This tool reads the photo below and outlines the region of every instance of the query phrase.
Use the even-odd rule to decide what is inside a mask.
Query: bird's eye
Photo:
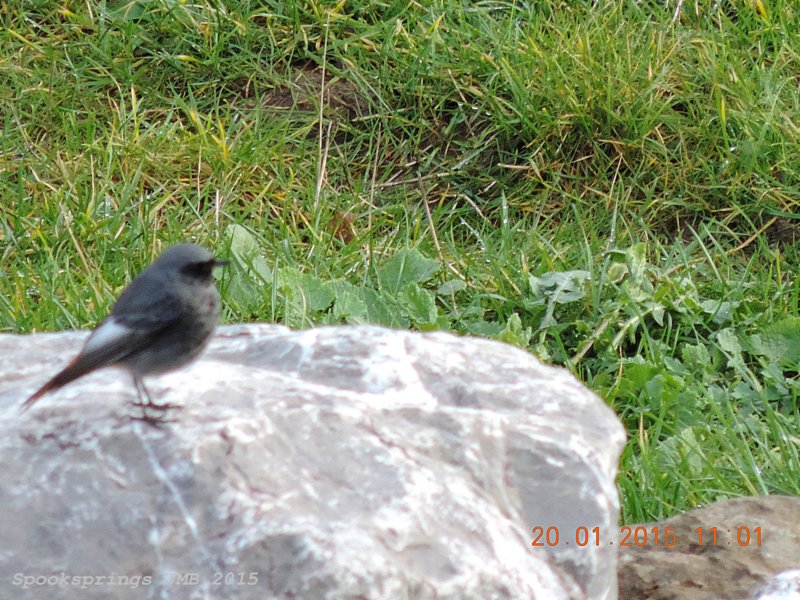
[[[186,275],[193,277],[201,278],[209,276],[213,267],[213,261],[203,261],[199,262],[196,262],[185,265],[181,270]]]

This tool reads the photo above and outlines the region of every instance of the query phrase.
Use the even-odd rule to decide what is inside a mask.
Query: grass
[[[800,416],[797,397],[800,338],[796,244],[799,190],[800,17],[791,1],[682,4],[679,14],[661,2],[408,2],[199,2],[144,1],[97,3],[68,2],[6,3],[0,35],[0,253],[0,330],[22,332],[89,327],[100,320],[126,282],[168,244],[192,238],[235,258],[222,280],[226,322],[269,320],[300,327],[343,322],[456,331],[510,341],[569,369],[614,407],[630,434],[619,477],[625,523],[660,518],[722,498],[767,493],[800,494]]]

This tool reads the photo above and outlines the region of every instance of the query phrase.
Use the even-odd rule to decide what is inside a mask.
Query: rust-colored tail
[[[81,361],[80,355],[46,383],[25,401],[20,407],[19,412],[22,413],[29,409],[37,400],[50,391],[55,390],[63,386],[97,368],[97,365],[92,365],[86,364],[86,361]]]

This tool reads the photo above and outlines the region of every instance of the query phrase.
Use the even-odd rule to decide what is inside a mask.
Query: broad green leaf
[[[789,317],[770,325],[761,333],[750,337],[749,344],[753,353],[764,357],[768,360],[783,366],[790,366],[796,369],[800,363],[800,318],[794,317]]]
[[[590,279],[590,272],[582,270],[574,270],[563,272],[549,272],[539,276],[529,275],[529,282],[531,292],[536,296],[543,296],[549,298],[553,303],[564,304],[582,299],[585,295],[585,282]]]
[[[407,248],[401,250],[378,267],[378,276],[382,290],[392,295],[396,295],[404,286],[413,283],[421,283],[430,279],[439,269],[441,265],[439,261],[427,258],[415,248]]]
[[[237,266],[241,269],[254,281],[260,283],[272,283],[272,272],[262,254],[257,239],[243,225],[233,224],[226,227],[226,235],[229,240],[231,258]]]
[[[398,300],[406,311],[412,322],[419,326],[433,324],[437,321],[438,312],[433,295],[415,283],[403,287],[397,297]]]
[[[681,353],[683,361],[686,365],[695,370],[704,371],[709,369],[711,365],[711,359],[707,347],[702,344],[698,344],[694,345],[690,344],[686,344],[681,349]]]
[[[332,292],[334,298],[333,303],[332,315],[334,320],[339,321],[344,320],[352,324],[364,323],[368,321],[368,309],[361,289],[346,281],[338,279],[325,282],[325,286]]]
[[[545,297],[547,306],[545,314],[540,323],[540,330],[558,323],[553,315],[557,304],[565,304],[578,301],[585,297],[586,282],[592,277],[588,271],[575,270],[563,272],[549,272],[537,277],[533,275],[529,275],[529,284],[532,294],[537,297]]]
[[[225,268],[225,276],[229,282],[225,290],[226,302],[230,302],[249,313],[256,313],[264,306],[270,294],[272,282],[272,271],[260,251],[259,246],[254,236],[242,225],[229,225],[225,232],[229,242],[231,264]]]
[[[500,323],[494,322],[490,322],[483,320],[478,320],[476,321],[472,321],[465,323],[465,327],[468,333],[478,336],[492,338],[499,336],[503,329],[503,327]]]
[[[738,307],[740,303],[735,301],[705,300],[700,303],[702,310],[706,313],[712,315],[712,320],[716,325],[721,325],[731,320],[733,316],[734,310]]]
[[[498,336],[500,340],[517,346],[525,348],[529,345],[532,334],[532,327],[523,327],[521,319],[517,313],[513,313],[508,319],[504,328]]]
[[[612,262],[609,266],[606,272],[606,276],[609,280],[613,282],[618,283],[629,273],[629,269],[627,265],[621,262]]]
[[[752,388],[754,387],[743,381],[739,381],[733,388],[728,391],[731,397],[738,400],[746,400],[753,403],[757,403],[760,401],[760,397],[757,391]]]
[[[632,279],[638,283],[642,281],[645,277],[647,265],[646,256],[646,249],[647,247],[645,243],[640,242],[627,249],[626,253],[627,263]]]
[[[122,1],[110,2],[107,4],[108,8],[108,13],[114,20],[127,21],[134,21],[140,19],[145,13],[147,9],[145,0],[134,0],[132,1]]]
[[[441,284],[437,290],[437,294],[443,296],[453,294],[453,293],[465,290],[467,288],[467,284],[463,280],[459,279],[450,279]]]
[[[664,320],[665,310],[664,306],[658,303],[651,302],[647,302],[646,305],[656,323],[660,326],[664,326]]]
[[[716,339],[720,349],[724,351],[727,357],[729,366],[733,368],[740,369],[745,367],[744,360],[742,354],[742,348],[735,330],[731,328],[727,328],[717,332]]]
[[[369,323],[387,326],[397,328],[408,328],[410,324],[408,318],[404,316],[401,308],[393,299],[378,291],[368,288],[362,288],[361,291],[367,310],[367,319]]]
[[[304,313],[311,311],[321,311],[326,309],[334,302],[334,292],[315,276],[301,272],[295,268],[291,267],[279,269],[278,281],[279,289],[285,294],[287,298],[296,303],[301,307]]]
[[[706,465],[702,452],[703,445],[702,440],[698,440],[693,427],[687,426],[680,431],[677,435],[669,437],[660,444],[661,456],[664,469],[670,470],[677,469],[686,470],[694,476],[699,477]]]
[[[655,365],[646,362],[640,356],[622,361],[623,370],[620,385],[625,392],[637,395],[638,391],[642,389],[650,379],[652,379],[657,371]]]

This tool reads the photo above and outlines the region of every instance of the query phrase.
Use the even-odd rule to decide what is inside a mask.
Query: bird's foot
[[[139,421],[158,428],[170,423],[174,423],[178,421],[178,419],[172,418],[168,418],[162,415],[155,415],[144,412],[140,415],[136,414],[132,414],[127,417],[132,421]]]
[[[141,400],[137,399],[132,402],[133,406],[140,408],[144,411],[150,409],[157,411],[165,411],[173,409],[183,409],[183,404],[163,403],[158,403],[151,400]]]
[[[178,419],[168,417],[168,411],[175,409],[179,409],[184,408],[180,405],[167,403],[156,403],[149,401],[134,401],[132,406],[141,409],[141,415],[135,414],[130,415],[130,419],[142,421],[154,426],[159,426],[168,423],[177,422]]]

